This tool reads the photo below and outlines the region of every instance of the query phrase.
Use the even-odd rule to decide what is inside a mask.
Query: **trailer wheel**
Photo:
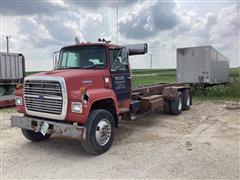
[[[86,125],[86,138],[87,139],[82,142],[82,146],[86,152],[87,152],[94,155],[98,155],[104,153],[111,147],[114,137],[114,119],[112,115],[109,111],[102,109],[96,109],[91,112]]]
[[[179,115],[181,113],[182,109],[182,94],[179,90],[176,95],[176,97],[174,101],[171,101],[171,105],[170,103],[171,109],[171,113],[174,115]]]
[[[16,91],[16,90],[15,86],[10,86],[8,90],[8,94],[13,95],[15,95]]]
[[[165,101],[164,106],[164,112],[167,114],[171,114],[171,111],[170,106],[171,102],[169,101]]]
[[[0,87],[0,96],[2,96],[6,93],[6,89],[4,87]]]
[[[191,102],[191,97],[190,90],[189,89],[185,89],[184,91],[183,89],[182,96],[182,109],[184,110],[188,110],[190,108]]]
[[[24,129],[22,129],[22,133],[25,138],[31,141],[36,142],[42,141],[47,139],[52,135],[50,134],[46,134],[45,137],[42,133],[38,132],[35,132],[30,130]]]

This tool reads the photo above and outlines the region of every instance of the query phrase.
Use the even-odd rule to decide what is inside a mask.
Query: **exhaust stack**
[[[144,43],[140,43],[142,44],[135,44],[127,45],[123,45],[124,47],[128,49],[129,55],[129,56],[134,55],[142,55],[147,53],[148,49],[148,44]]]

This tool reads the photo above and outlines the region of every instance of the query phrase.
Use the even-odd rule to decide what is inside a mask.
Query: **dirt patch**
[[[20,129],[10,127],[10,116],[16,113],[14,109],[0,110],[1,133],[2,171],[2,179],[51,179],[108,178],[171,178],[184,178],[191,179],[195,178],[208,179],[239,179],[239,171],[240,119],[239,103],[221,101],[217,102],[208,101],[204,102],[196,101],[189,111],[184,111],[181,115],[177,116],[166,115],[160,113],[149,115],[143,118],[129,122],[127,121],[121,121],[115,135],[114,143],[111,149],[105,154],[98,156],[90,156],[83,151],[78,141],[69,140],[56,137],[52,137],[46,141],[38,143],[33,143],[26,140],[22,135]]]
[[[230,102],[225,104],[228,104],[224,107],[228,110],[240,110],[240,103],[238,102]]]

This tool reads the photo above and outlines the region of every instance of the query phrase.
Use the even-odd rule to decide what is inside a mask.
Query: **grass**
[[[240,100],[240,68],[230,68],[229,74],[230,76],[230,84],[218,85],[210,87],[194,89],[194,93],[196,98],[207,99],[225,99]]]
[[[198,88],[197,89],[195,88],[193,89],[194,95],[194,97],[205,99],[233,99],[240,100],[240,81],[238,80],[239,81],[234,81],[229,83],[229,84],[213,86],[212,87]]]
[[[149,74],[153,73],[153,74],[157,73],[164,74],[164,73],[169,74],[174,74],[175,76],[176,72],[176,69],[151,69],[153,70],[149,69],[133,69],[132,71],[134,75],[141,74]]]
[[[174,69],[165,70],[161,70],[157,69],[159,70],[133,70],[133,87],[137,87],[143,85],[153,84],[162,83],[169,83],[176,82],[176,70]]]
[[[240,80],[240,68],[230,68],[229,73],[231,81],[236,81]]]
[[[41,72],[39,71],[28,71],[27,73],[26,71],[26,76],[32,75],[33,74]]]
[[[230,83],[225,85],[219,85],[210,87],[193,89],[195,98],[206,99],[233,99],[240,100],[240,68],[230,68]],[[152,84],[163,83],[171,83],[176,82],[176,69],[152,69],[154,70],[146,69],[134,69],[132,70],[133,76],[133,87],[137,87],[139,86]],[[28,75],[38,72],[27,72],[27,76]]]
[[[198,88],[193,88],[194,98],[201,99],[225,99],[240,100],[240,68],[230,68],[229,72],[230,78],[230,84],[211,86],[212,87]],[[176,82],[176,70],[174,69],[163,69],[165,70],[157,69],[152,70],[146,69],[147,70],[140,69],[138,70],[133,70],[133,85],[134,87],[143,85],[161,83],[167,83]]]

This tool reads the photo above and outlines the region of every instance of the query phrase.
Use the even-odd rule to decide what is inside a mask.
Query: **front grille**
[[[63,103],[63,96],[62,92],[61,85],[58,81],[42,80],[26,80],[25,83],[24,89],[24,93],[25,103],[27,110],[37,112],[59,115],[62,113]]]

